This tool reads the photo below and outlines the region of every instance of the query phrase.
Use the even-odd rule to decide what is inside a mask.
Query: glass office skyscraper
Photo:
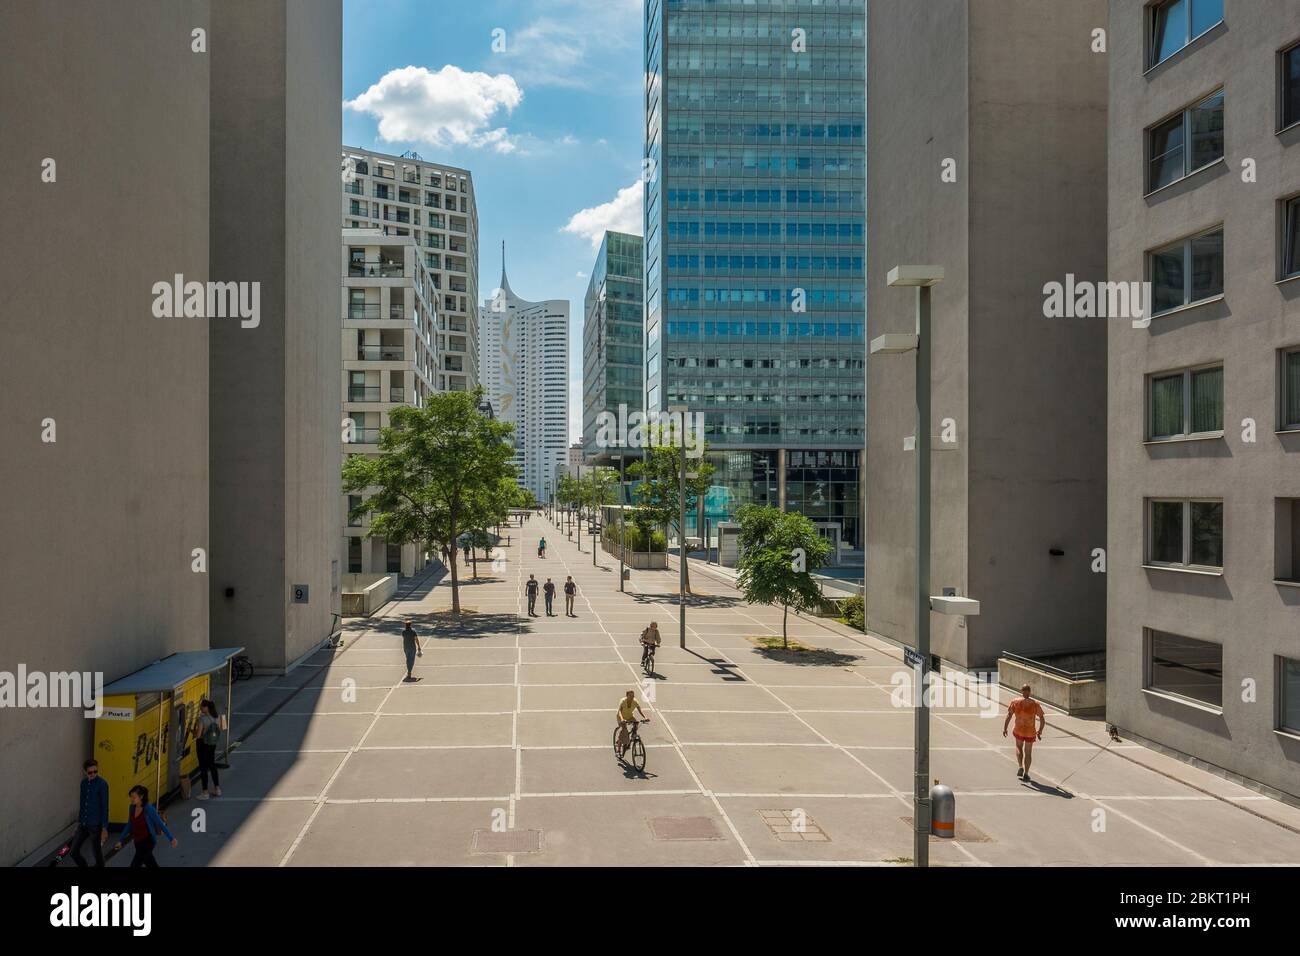
[[[650,412],[681,404],[703,414],[716,485],[706,502],[706,516],[716,522],[749,501],[781,506],[839,526],[846,545],[861,546],[860,461],[864,438],[865,0],[647,0],[646,27],[646,402]]]
[[[599,413],[608,412],[617,417],[621,404],[630,412],[643,410],[643,237],[606,230],[592,272],[584,302],[583,447],[597,454],[597,428]]]

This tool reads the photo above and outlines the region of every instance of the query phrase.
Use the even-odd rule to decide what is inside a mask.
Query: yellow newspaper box
[[[180,781],[198,769],[198,758],[192,731],[199,714],[199,703],[218,690],[217,706],[223,715],[229,712],[229,662],[242,648],[177,653],[105,687],[102,713],[95,723],[94,754],[99,763],[101,775],[109,785],[109,817],[111,823],[124,823],[128,817],[128,791],[137,784],[147,787],[153,802],[180,786]]]

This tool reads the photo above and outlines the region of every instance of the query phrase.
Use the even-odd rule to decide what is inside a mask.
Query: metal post
[[[930,657],[930,540],[931,440],[930,436],[931,386],[930,287],[921,285],[917,289],[916,321],[917,339],[915,392],[916,396],[916,412],[915,447],[917,455],[916,550],[916,591],[915,626],[918,652],[921,662],[916,682],[914,707],[915,723],[914,826],[914,858],[916,867],[928,867],[928,851],[932,809],[929,788],[930,717],[923,679],[928,670]]]
[[[574,524],[574,529],[578,552],[581,553],[581,481],[581,466],[577,464],[577,485],[576,520]]]
[[[679,635],[681,648],[686,648],[686,604],[687,558],[685,518],[686,514],[685,503],[686,460],[685,436],[684,432],[686,411],[682,411],[679,436],[680,446],[679,513]]]
[[[625,455],[619,455],[620,474],[619,495],[619,553],[620,557],[619,580],[619,591],[624,592],[624,552],[626,544],[625,527]]]

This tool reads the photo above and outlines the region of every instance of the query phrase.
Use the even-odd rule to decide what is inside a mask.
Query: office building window
[[[1300,347],[1281,351],[1280,358],[1280,366],[1281,430],[1300,430]]]
[[[348,495],[348,510],[349,514],[347,522],[349,527],[360,527],[363,523],[362,518],[358,517],[352,517],[353,509],[357,508],[362,502],[362,496],[356,495]]]
[[[1152,314],[1156,315],[1187,305],[1213,298],[1223,294],[1223,227],[1219,226],[1211,230],[1148,253],[1148,272],[1152,287]]]
[[[1280,53],[1279,59],[1281,72],[1279,89],[1280,95],[1281,128],[1285,128],[1300,122],[1300,42]]]
[[[1278,729],[1294,733],[1300,733],[1300,660],[1288,658],[1278,657]]]
[[[1223,0],[1165,0],[1149,7],[1149,35],[1148,68],[1159,64],[1223,21]]]
[[[1223,158],[1224,154],[1224,92],[1220,90],[1147,130],[1148,155],[1148,192],[1155,191]]]
[[[1281,279],[1300,276],[1300,196],[1290,198],[1285,202],[1283,220],[1282,260]]]
[[[386,545],[386,569],[388,573],[400,573],[402,569],[402,544],[387,542]]]
[[[1147,509],[1147,561],[1149,565],[1177,568],[1221,570],[1223,566],[1223,502],[1215,500],[1149,499]]]
[[[350,536],[348,539],[348,573],[361,573],[363,564],[362,559],[362,539],[357,536]]]
[[[1146,629],[1147,669],[1145,687],[1151,690],[1218,708],[1222,706],[1223,684],[1222,659],[1222,645],[1153,629]]]
[[[1221,433],[1223,429],[1223,367],[1219,365],[1149,376],[1148,382],[1148,427],[1147,440],[1156,441],[1198,435]]]

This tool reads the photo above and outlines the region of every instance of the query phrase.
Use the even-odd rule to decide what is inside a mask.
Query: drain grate
[[[646,818],[654,840],[671,841],[718,840],[724,839],[713,818],[705,816],[695,817],[658,817]]]
[[[542,831],[537,829],[521,830],[511,830],[499,832],[488,829],[475,829],[470,852],[480,854],[525,854],[541,852],[541,843]]]
[[[815,820],[802,809],[780,809],[758,810],[760,817],[778,840],[785,842],[830,842],[830,838]]]

